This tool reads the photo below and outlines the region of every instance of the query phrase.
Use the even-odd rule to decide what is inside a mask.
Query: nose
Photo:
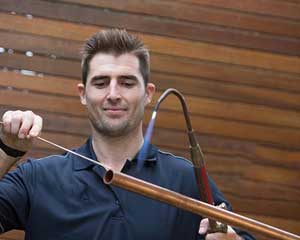
[[[116,81],[111,81],[109,87],[108,92],[107,99],[112,102],[116,102],[120,100],[121,98],[120,90],[118,85]]]

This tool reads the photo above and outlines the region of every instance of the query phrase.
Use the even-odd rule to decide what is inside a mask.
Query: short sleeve
[[[32,197],[32,192],[34,188],[32,185],[34,183],[33,178],[33,169],[32,160],[29,160],[28,162],[21,164],[14,170],[6,174],[0,182],[0,233],[8,231],[14,229],[24,229],[28,218],[29,213],[30,209],[30,200]]]

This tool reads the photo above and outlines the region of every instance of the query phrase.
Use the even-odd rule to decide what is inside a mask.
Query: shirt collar
[[[146,159],[145,159],[142,161],[149,162],[156,162],[157,160],[157,156],[158,148],[155,146],[151,144],[150,143],[147,154]],[[140,148],[140,150],[135,156],[132,160],[133,162],[137,162],[137,160],[139,153],[141,150]]]
[[[91,137],[89,137],[85,144],[75,150],[75,152],[97,161],[97,158],[92,145],[92,141]],[[80,157],[70,153],[67,154],[70,154],[72,159],[74,159],[74,170],[82,170],[86,169],[95,165],[94,163],[90,162],[87,160],[83,159]],[[150,143],[150,145],[148,149],[147,157],[144,161],[148,163],[155,163],[157,160],[157,156],[158,148]],[[136,163],[139,152],[138,152],[135,157],[131,160],[131,161]]]
[[[89,137],[85,144],[81,146],[77,149],[74,151],[82,155],[97,161],[97,158],[92,146],[92,142],[91,137]],[[81,170],[86,169],[95,165],[95,164],[91,162],[73,154],[71,154],[73,159],[74,159],[74,170]]]

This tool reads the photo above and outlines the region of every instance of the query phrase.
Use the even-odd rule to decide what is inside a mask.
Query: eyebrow
[[[93,76],[91,80],[92,81],[104,79],[108,78],[110,76],[104,75],[95,75],[97,76]]]
[[[130,75],[130,74],[128,75],[122,75],[118,76],[118,78],[116,79],[121,80],[119,79],[131,80],[135,82],[138,82],[138,78],[134,75]],[[97,76],[93,76],[91,79],[91,83],[92,83],[98,80],[109,80],[110,78],[110,76],[108,75],[95,75]]]
[[[117,78],[119,78],[131,80],[138,81],[138,78],[136,76],[132,75],[122,75]]]

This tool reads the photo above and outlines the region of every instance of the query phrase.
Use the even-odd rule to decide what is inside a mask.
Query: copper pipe
[[[155,200],[158,200],[181,209],[225,223],[251,232],[259,233],[274,239],[291,240],[300,240],[300,236],[288,232],[241,215],[222,209],[216,207],[207,203],[199,201],[175,192],[150,183],[144,181],[125,174],[108,170],[103,179],[106,184],[111,184],[145,196]]]

